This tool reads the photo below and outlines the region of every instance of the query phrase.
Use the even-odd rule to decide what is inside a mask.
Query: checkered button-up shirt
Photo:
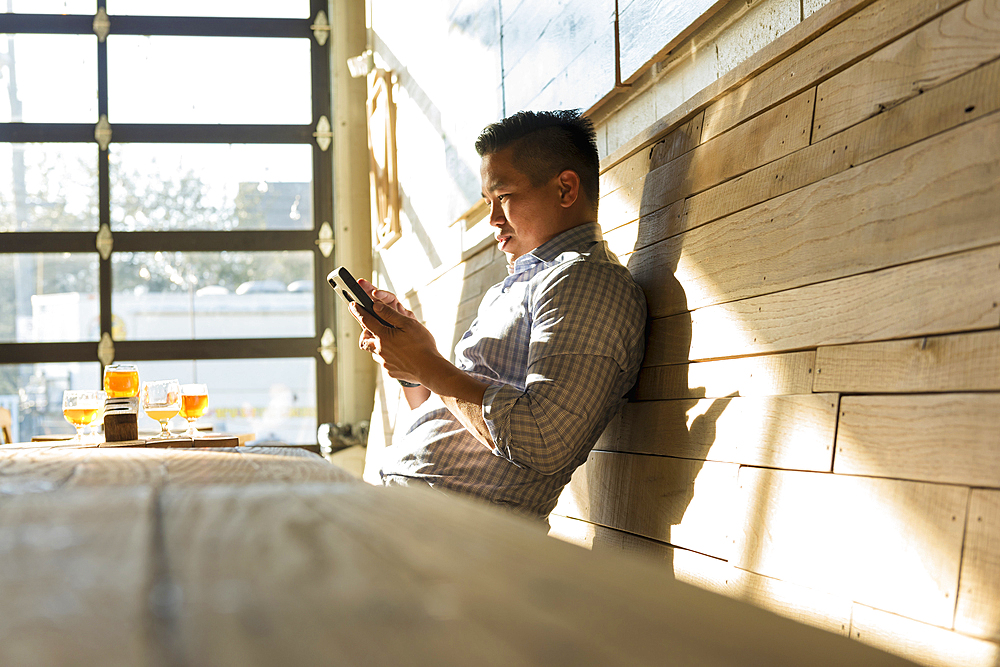
[[[642,359],[646,311],[644,294],[607,246],[596,222],[570,229],[516,260],[507,278],[487,291],[472,325],[455,348],[456,366],[490,384],[484,396],[483,415],[496,446],[491,450],[475,439],[434,395],[414,411],[414,421],[403,438],[384,451],[381,475],[385,484],[407,484],[418,479],[433,486],[471,494],[541,519],[548,515],[574,471],[583,462],[609,421],[625,402],[625,395],[635,382]]]

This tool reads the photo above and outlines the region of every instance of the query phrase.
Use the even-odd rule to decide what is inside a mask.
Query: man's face
[[[490,224],[496,228],[495,235],[500,250],[504,252],[510,265],[519,257],[543,244],[563,231],[563,209],[558,175],[546,183],[534,186],[528,176],[519,171],[512,165],[510,148],[498,152],[484,156],[481,163],[482,192],[491,209]]]

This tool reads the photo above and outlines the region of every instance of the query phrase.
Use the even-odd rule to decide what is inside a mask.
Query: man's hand
[[[369,351],[392,378],[412,382],[422,382],[420,377],[433,362],[445,361],[438,351],[432,334],[414,317],[412,312],[401,305],[396,297],[390,293],[375,289],[367,280],[358,282],[373,298],[375,312],[383,319],[391,324],[394,328],[385,327],[374,317],[356,303],[350,303],[349,310],[363,327],[359,343],[361,349]]]
[[[439,353],[433,336],[393,294],[376,288],[369,282],[363,279],[358,282],[373,299],[375,312],[395,328],[384,327],[378,320],[355,303],[349,304],[350,311],[363,327],[359,343],[362,349],[372,353],[373,357],[393,379],[421,383],[422,387],[403,390],[412,409],[424,401],[431,391],[438,394],[455,417],[483,444],[492,446],[492,439],[482,417],[482,404],[487,384],[474,378],[452,364]]]

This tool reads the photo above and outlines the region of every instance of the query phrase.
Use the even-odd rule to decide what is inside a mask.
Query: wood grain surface
[[[1000,394],[951,393],[887,396],[846,396],[841,399],[834,472],[1000,488]]]
[[[815,390],[860,393],[895,393],[961,391],[1000,391],[1000,331],[982,332],[819,348],[816,353],[816,369]]]
[[[847,127],[920,94],[1000,56],[1000,4],[995,0],[968,0],[942,16],[888,45],[838,75],[819,85],[813,131],[814,141],[823,139]],[[911,3],[895,3],[900,7],[908,7]]]
[[[629,268],[646,293],[651,316],[663,316],[712,304],[744,298],[1000,242],[1000,231],[995,216],[1000,207],[1000,189],[995,188],[998,154],[993,148],[1000,143],[1000,114],[993,114],[818,182],[635,253],[629,261]],[[678,286],[662,289],[672,281]]]
[[[645,367],[641,370],[635,391],[635,400],[652,400],[676,398],[718,398],[734,395],[751,396],[800,394],[812,392],[815,357],[815,351],[745,357],[744,358],[651,367]]]
[[[906,481],[741,467],[738,485],[745,514],[734,523],[736,567],[837,594],[874,607],[944,627],[951,627],[955,607],[968,493],[964,487]]]
[[[706,109],[704,132],[705,140],[720,133],[841,70],[879,48],[959,3],[961,0],[909,0],[905,2],[874,2],[810,41],[784,59],[728,92]]]
[[[889,108],[875,116],[821,141],[814,139],[811,145],[686,200],[682,220],[675,225],[678,233],[794,190],[949,129],[1000,109],[1000,60],[972,71]]]
[[[793,350],[828,345],[975,330],[1000,327],[1000,245],[906,265],[699,309],[691,313],[653,320],[649,329],[647,363],[660,364]],[[970,283],[979,289],[965,289]]]
[[[961,586],[955,621],[955,629],[961,632],[994,641],[1000,641],[1000,603],[995,592],[1000,588],[1000,490],[972,489],[969,512],[967,520],[965,548],[962,561]]]
[[[832,467],[834,434],[837,424],[837,394],[808,394],[792,396],[732,397],[627,403],[622,413],[607,429],[597,447],[602,450],[637,453],[805,470],[829,471]]]
[[[319,457],[272,450],[254,452],[119,448],[59,448],[0,451],[0,472],[8,482],[45,481],[46,485],[7,486],[0,507],[0,663],[9,666],[282,664],[411,665],[661,665],[665,654],[686,665],[743,666],[749,654],[769,665],[797,665],[805,646],[818,655],[813,664],[909,664],[834,634],[810,628],[746,604],[680,583],[647,562],[611,553],[590,554],[547,537],[532,524],[482,504],[425,489],[373,487],[359,482],[332,481],[331,466]],[[106,474],[80,469],[104,464]]]

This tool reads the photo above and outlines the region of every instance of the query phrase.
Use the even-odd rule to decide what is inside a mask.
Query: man
[[[385,485],[419,482],[476,496],[544,521],[573,472],[582,463],[636,380],[642,357],[646,311],[643,293],[603,240],[597,220],[599,159],[592,122],[575,111],[561,112],[520,112],[486,128],[477,140],[483,190],[499,249],[507,256],[509,277],[486,292],[475,321],[455,348],[455,365],[440,355],[429,331],[391,294],[361,283],[372,294],[377,313],[397,328],[390,330],[352,303],[351,310],[363,327],[360,343],[395,379],[421,385],[403,390],[415,417],[404,438],[384,450],[381,474]]]

